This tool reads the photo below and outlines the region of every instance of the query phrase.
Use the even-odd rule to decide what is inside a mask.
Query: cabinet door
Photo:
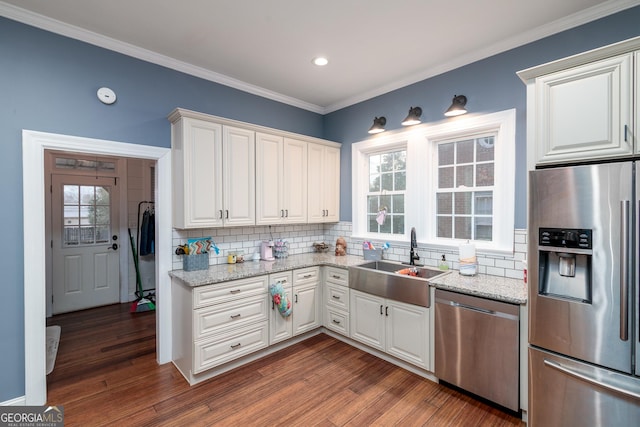
[[[339,222],[340,198],[340,149],[332,147],[325,147],[324,168],[323,166],[324,190],[323,195],[324,201],[323,205],[326,212],[324,219],[325,222]]]
[[[283,206],[285,213],[285,222],[290,223],[307,223],[307,164],[308,160],[307,155],[307,143],[303,141],[288,138],[284,138],[284,167],[279,169],[283,174],[283,190],[282,194]]]
[[[382,298],[358,291],[351,290],[350,299],[350,337],[380,350],[385,351],[385,318],[384,314],[385,300]]]
[[[321,326],[319,307],[319,283],[297,287],[293,289],[294,294],[293,309],[293,334],[294,336],[311,330]]]
[[[174,196],[173,205],[174,227],[179,228],[198,228],[222,226],[222,184],[223,180],[222,171],[222,125],[189,118],[183,118],[172,125],[173,187]]]
[[[576,160],[585,160],[626,155],[633,153],[631,133],[632,91],[632,55],[628,54],[592,63],[536,78],[536,129],[537,163],[565,162]]]
[[[308,205],[307,214],[309,223],[315,223],[324,222],[325,215],[325,211],[323,195],[324,187],[323,182],[325,178],[325,172],[323,168],[324,146],[317,144],[308,144],[308,172],[307,191]]]
[[[270,344],[274,344],[292,337],[293,335],[293,313],[287,317],[283,317],[273,302],[270,294],[269,293],[270,308],[271,308],[269,317],[270,327]],[[269,275],[269,285],[273,284],[276,282],[281,282],[291,303],[293,304],[292,277],[292,271]]]
[[[230,226],[255,225],[255,132],[223,125],[223,132],[224,180],[223,200],[224,208],[224,224]]]
[[[390,354],[406,361],[424,368],[429,368],[429,309],[422,307],[390,300],[387,300],[385,309],[386,325],[386,351]]]
[[[256,224],[262,225],[271,224],[278,224],[284,222],[283,187],[283,163],[284,159],[283,148],[283,138],[273,135],[258,133],[256,136]]]

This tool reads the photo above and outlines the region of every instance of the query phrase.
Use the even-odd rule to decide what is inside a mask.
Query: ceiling
[[[447,0],[253,0],[184,0],[180,2],[164,0],[0,0],[0,15],[262,96],[319,113],[327,113],[498,53],[639,4],[640,0],[470,0],[463,2]],[[312,59],[319,55],[327,56],[329,64],[323,68],[312,65]]]

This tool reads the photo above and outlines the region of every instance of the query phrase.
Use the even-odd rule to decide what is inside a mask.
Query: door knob
[[[118,249],[118,245],[117,243],[113,243],[112,245],[107,248],[108,249],[116,250]]]

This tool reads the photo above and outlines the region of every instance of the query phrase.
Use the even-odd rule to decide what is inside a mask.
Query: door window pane
[[[72,185],[63,185],[63,228],[62,242],[64,246],[90,245],[100,243],[109,243],[111,234],[110,223],[110,198],[109,187],[100,186]]]

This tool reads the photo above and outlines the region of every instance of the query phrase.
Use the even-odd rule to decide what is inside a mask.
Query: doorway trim
[[[149,159],[157,161],[156,174],[157,249],[156,278],[156,296],[157,300],[156,317],[156,357],[159,364],[171,362],[171,301],[170,282],[172,233],[171,184],[171,149],[165,148],[26,130],[22,131],[23,177],[24,253],[24,320],[25,342],[25,405],[44,405],[46,401],[46,270],[45,265],[46,247],[45,224],[45,196],[44,157],[45,149],[80,153]]]

